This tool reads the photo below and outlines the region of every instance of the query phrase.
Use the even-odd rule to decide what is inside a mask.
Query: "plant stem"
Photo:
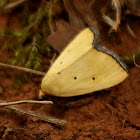
[[[13,105],[18,104],[29,103],[42,104],[53,104],[53,102],[51,101],[41,101],[27,100],[24,100],[20,101],[10,102],[0,103],[0,107],[5,106]]]
[[[39,71],[31,69],[21,67],[7,64],[1,63],[0,62],[0,66],[10,68],[15,69],[26,72],[33,73],[33,74],[45,76],[46,73],[44,72]]]
[[[127,57],[122,57],[122,61],[126,63],[127,65],[131,65],[135,63],[134,62],[139,59],[140,59],[140,48],[139,51],[132,55],[133,56]],[[134,59],[135,57],[135,60]]]
[[[11,10],[22,4],[28,0],[17,0],[17,1],[9,3],[10,4],[6,5],[4,9],[6,12]]]
[[[27,110],[19,108],[11,106],[6,106],[3,108],[6,108],[21,114],[30,116],[37,117],[37,118],[46,122],[47,122],[57,125],[62,126],[66,124],[66,122],[67,121],[63,120],[49,116],[45,115],[32,111],[25,109]],[[1,103],[6,103],[4,101],[0,100]]]

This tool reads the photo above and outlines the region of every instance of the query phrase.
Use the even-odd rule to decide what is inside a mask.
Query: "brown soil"
[[[95,93],[91,95],[87,95],[80,97],[66,98],[62,98],[50,97],[48,98],[54,101],[54,105],[24,105],[16,105],[17,107],[21,107],[55,117],[66,120],[67,122],[66,126],[60,127],[56,126],[39,120],[35,118],[26,116],[13,112],[2,107],[0,109],[0,139],[7,140],[100,140],[139,140],[140,138],[140,72],[140,68],[133,66],[134,67],[129,67],[130,75],[125,81],[118,85],[107,90],[102,91]],[[41,77],[29,74],[28,75],[28,80],[22,84],[22,86],[18,89],[13,88],[11,85],[13,81],[20,73],[19,71],[4,68],[0,68],[0,100],[9,101],[14,101],[28,99],[37,100],[38,92],[40,88]],[[122,56],[130,55],[137,51],[139,46],[139,42],[135,39],[131,37],[125,28],[122,26],[117,33],[112,33],[109,38],[105,32],[105,30],[101,30],[101,37],[105,45],[116,53]],[[140,29],[139,27],[140,23],[138,19],[130,20],[130,24],[134,31],[138,38],[139,37]],[[7,52],[1,50],[0,54],[1,62],[5,62],[9,56]],[[5,26],[6,22],[6,17],[0,17],[0,25],[1,27]],[[56,40],[56,38],[54,43],[60,46],[62,42],[67,43],[60,39]],[[3,38],[0,38],[0,47],[2,48],[3,42],[4,44]],[[69,32],[64,32],[63,28],[63,35],[66,37]],[[69,101],[74,101],[77,102],[73,104]],[[65,106],[66,103],[71,103],[70,105]],[[61,20],[61,25],[63,22]],[[54,37],[57,38],[57,35]],[[136,63],[140,64],[139,62]],[[62,25],[61,28],[62,31]],[[58,36],[59,39],[59,33]]]

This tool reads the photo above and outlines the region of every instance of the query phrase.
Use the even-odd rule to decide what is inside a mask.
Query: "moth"
[[[39,95],[40,97],[47,94],[48,95],[56,96],[61,97],[68,97],[82,95],[89,93],[90,93],[112,87],[120,83],[125,80],[128,76],[129,72],[128,73],[127,67],[120,59],[117,55],[103,46],[98,43],[98,34],[94,28],[87,28],[83,30],[69,43],[61,54],[56,60],[47,73],[43,79],[41,85],[41,89]]]

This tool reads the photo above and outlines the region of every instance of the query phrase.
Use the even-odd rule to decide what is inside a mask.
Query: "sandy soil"
[[[67,124],[63,127],[59,127],[45,122],[35,118],[22,115],[9,110],[2,107],[0,109],[0,139],[7,140],[74,140],[140,140],[140,68],[133,66],[129,67],[130,75],[125,81],[118,85],[107,90],[102,91],[95,93],[91,95],[87,95],[79,97],[67,98],[62,98],[50,97],[48,98],[54,101],[54,105],[24,105],[17,105],[15,106],[28,109],[48,115],[62,119],[66,120]],[[0,68],[0,100],[8,101],[12,101],[28,99],[37,100],[38,92],[40,88],[40,84],[42,77],[28,74],[28,79],[22,85],[19,89],[15,89],[10,85],[14,82],[12,81],[21,73],[18,71],[4,68]],[[139,42],[128,34],[127,30],[123,26],[119,29],[118,33],[112,33],[110,37],[105,34],[108,27],[104,26],[101,30],[101,36],[104,44],[110,49],[121,56],[124,56],[132,54],[137,51],[139,46]],[[130,25],[131,25],[138,38],[140,32],[139,23],[137,19],[130,21]],[[5,62],[9,56],[8,52],[2,51],[0,54],[0,62]],[[5,26],[6,21],[6,17],[1,17],[0,22],[1,27]],[[67,103],[70,103],[71,101],[75,101],[78,103],[68,106],[63,106]],[[1,49],[4,42],[2,37],[0,38],[0,47]],[[58,39],[58,42],[54,42],[59,44],[64,41]],[[65,32],[64,37],[69,33]],[[102,30],[103,28],[106,30]],[[140,64],[139,62],[136,63]]]

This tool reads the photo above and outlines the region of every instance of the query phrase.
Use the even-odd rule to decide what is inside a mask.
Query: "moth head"
[[[45,95],[40,89],[38,97],[39,100],[43,99],[43,98]]]

